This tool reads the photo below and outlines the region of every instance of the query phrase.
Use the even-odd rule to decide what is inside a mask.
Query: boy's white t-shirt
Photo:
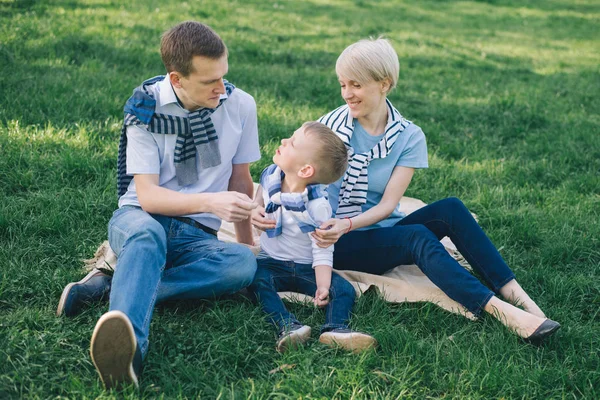
[[[282,232],[280,235],[270,238],[264,231],[261,235],[260,239],[261,249],[270,257],[277,260],[287,261],[291,261],[302,264],[312,264],[314,267],[320,265],[333,266],[333,257],[334,245],[325,248],[321,248],[316,245],[316,241],[312,238],[311,233],[303,233],[300,229],[291,212],[281,206]],[[317,223],[321,223],[331,218],[332,214],[332,210],[328,201],[317,201],[313,200],[308,202],[307,207],[308,212]],[[268,192],[264,188],[262,189],[264,204],[268,204],[269,200]]]
[[[256,105],[253,97],[237,87],[222,105],[210,116],[219,137],[219,148],[221,156],[221,164],[215,167],[202,169],[197,159],[198,180],[196,183],[183,187],[178,184],[174,162],[174,152],[177,135],[159,134],[152,133],[139,126],[127,126],[127,174],[159,174],[159,186],[182,193],[210,193],[227,191],[233,165],[249,163],[260,160],[260,150],[258,140]],[[179,105],[168,76],[161,81],[150,87],[157,102],[155,113],[186,117],[189,112]],[[221,220],[213,214],[207,213],[185,215],[215,230],[220,228]],[[132,180],[127,191],[119,200],[119,207],[126,205],[140,206],[134,180]]]

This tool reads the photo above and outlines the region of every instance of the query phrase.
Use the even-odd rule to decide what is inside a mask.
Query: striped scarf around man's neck
[[[221,162],[218,140],[218,135],[211,120],[211,116],[227,99],[235,88],[234,84],[224,81],[227,97],[220,100],[216,108],[202,108],[192,111],[185,117],[156,113],[156,101],[150,88],[151,87],[169,76],[158,76],[143,82],[139,87],[135,88],[132,95],[127,101],[124,107],[124,122],[122,126],[118,152],[117,173],[117,190],[119,198],[126,193],[129,185],[133,177],[126,174],[126,156],[127,138],[126,131],[128,126],[141,125],[148,131],[152,133],[177,135],[174,153],[174,163],[179,186],[186,186],[198,182],[197,158],[202,169],[218,166]]]

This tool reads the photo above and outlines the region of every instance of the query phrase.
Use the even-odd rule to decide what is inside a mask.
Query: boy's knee
[[[345,279],[339,276],[332,275],[332,283],[330,291],[333,297],[341,298],[342,297],[349,297],[353,298],[356,297],[356,292],[353,285]]]

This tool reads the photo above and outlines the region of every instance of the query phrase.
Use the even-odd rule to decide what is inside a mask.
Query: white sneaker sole
[[[94,269],[78,282],[71,282],[64,288],[60,298],[56,313],[57,316],[60,316],[64,314],[65,303],[70,292],[73,286],[80,284],[84,284],[99,273],[101,273],[98,269]]]
[[[359,332],[342,333],[326,332],[320,335],[319,342],[332,347],[337,347],[356,353],[378,346],[375,338],[369,335]]]
[[[311,333],[311,327],[305,325],[300,328],[290,333],[286,336],[278,341],[276,347],[277,351],[282,353],[291,348],[297,348],[300,344],[304,343],[309,340]]]
[[[133,327],[127,316],[122,311],[109,311],[102,316],[98,321],[96,325],[92,336],[90,348],[90,355],[102,382],[107,389],[115,388],[122,384],[128,384],[133,383],[136,388],[139,387],[138,380],[133,368],[133,360],[136,349],[136,340]]]

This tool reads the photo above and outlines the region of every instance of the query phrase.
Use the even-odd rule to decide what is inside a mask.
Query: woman
[[[553,333],[561,326],[548,318],[517,282],[513,273],[462,202],[454,197],[436,202],[405,216],[398,209],[398,204],[411,180],[415,168],[427,168],[427,152],[424,134],[418,126],[403,118],[386,97],[396,85],[399,73],[398,55],[386,39],[360,40],[346,48],[337,60],[336,71],[341,87],[341,94],[346,104],[322,117],[319,121],[331,127],[345,143],[349,151],[350,165],[344,177],[328,188],[329,198],[336,216],[312,234],[322,248],[335,243],[334,268],[342,270],[352,270],[376,274],[382,274],[398,265],[415,264],[445,293],[478,317],[483,311],[491,314],[518,335],[532,342],[539,342]],[[494,291],[489,289],[454,260],[439,241],[447,235],[472,267]]]

